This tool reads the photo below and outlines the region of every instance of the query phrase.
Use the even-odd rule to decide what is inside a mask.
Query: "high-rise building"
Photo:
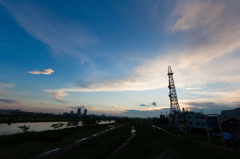
[[[77,114],[80,115],[81,115],[81,108],[78,108]]]
[[[73,111],[71,111],[71,115],[73,115]]]
[[[87,115],[87,109],[84,109],[84,111],[83,115]]]

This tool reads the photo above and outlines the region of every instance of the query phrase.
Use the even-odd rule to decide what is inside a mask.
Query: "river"
[[[82,122],[80,121],[76,121],[68,122],[64,121],[60,121],[58,122],[32,122],[14,123],[4,123],[0,124],[0,135],[10,135],[18,133],[22,133],[23,131],[19,128],[17,127],[27,125],[25,126],[30,126],[30,129],[27,131],[37,131],[35,132],[50,130],[62,129],[67,128],[79,126],[82,126]],[[111,121],[106,120],[108,121],[100,121],[99,124],[106,124],[115,123],[115,120],[109,120]],[[65,124],[61,127],[59,128],[55,128],[51,125],[61,123]]]

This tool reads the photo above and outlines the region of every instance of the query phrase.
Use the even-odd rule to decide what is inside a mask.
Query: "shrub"
[[[20,128],[24,133],[28,131],[29,128],[30,130],[30,126],[29,126],[23,125],[25,126],[21,126],[17,127]]]

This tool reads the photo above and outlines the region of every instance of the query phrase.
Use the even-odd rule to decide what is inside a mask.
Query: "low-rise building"
[[[236,109],[228,110],[222,110],[220,116],[220,118],[234,118],[238,120],[240,120],[240,108],[234,108]]]
[[[236,133],[234,132],[240,133],[240,121],[234,118],[221,118],[220,120],[221,126],[223,131],[226,130],[230,133]]]
[[[191,129],[200,128],[207,129],[211,130],[211,128],[207,126],[204,114],[201,112],[198,113],[190,111],[191,112],[186,112],[182,111],[184,112],[175,112],[171,114],[169,114],[169,127],[174,128],[180,130],[187,130],[191,131]]]

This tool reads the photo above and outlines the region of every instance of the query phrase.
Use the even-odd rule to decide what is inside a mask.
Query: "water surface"
[[[41,131],[52,130],[56,130],[66,128],[74,127],[78,126],[82,126],[82,122],[80,121],[72,121],[70,122],[31,122],[13,123],[4,123],[0,124],[0,135],[9,135],[18,133],[22,133],[23,131],[19,128],[18,127],[23,125],[30,126],[30,129],[27,131],[37,131],[37,132]],[[115,123],[114,119],[109,121],[100,121],[99,124],[106,124]],[[62,127],[58,128],[50,127],[54,124],[58,124],[56,123],[63,123],[64,125]]]

